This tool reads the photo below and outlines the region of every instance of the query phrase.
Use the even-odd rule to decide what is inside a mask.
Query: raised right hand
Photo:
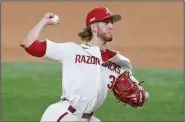
[[[48,20],[47,21],[47,25],[52,25],[59,24],[60,18],[58,17],[59,16],[53,13],[47,13],[44,15],[44,19]]]

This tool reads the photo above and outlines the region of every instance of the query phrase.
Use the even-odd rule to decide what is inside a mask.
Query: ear
[[[94,23],[92,25],[91,23],[91,28],[92,32],[97,32],[97,25],[98,24]]]

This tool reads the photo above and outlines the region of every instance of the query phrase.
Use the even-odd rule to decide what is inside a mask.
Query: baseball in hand
[[[53,13],[47,13],[44,15],[44,19],[45,17],[48,21],[46,22],[50,25],[59,24],[60,19],[59,16]]]
[[[51,18],[51,20],[53,23],[54,24],[58,24],[60,20],[58,16],[59,15],[54,15],[54,18]]]

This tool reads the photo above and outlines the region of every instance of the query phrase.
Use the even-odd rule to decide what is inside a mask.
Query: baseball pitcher
[[[129,59],[123,56],[117,51],[111,50],[106,48],[106,44],[113,40],[114,23],[121,20],[121,16],[117,14],[112,14],[108,8],[104,7],[96,7],[88,12],[86,18],[85,27],[83,31],[78,34],[79,38],[85,42],[79,45],[73,42],[57,43],[48,39],[40,41],[39,37],[44,28],[49,25],[53,25],[58,24],[60,20],[58,16],[52,13],[46,13],[39,23],[32,28],[28,33],[21,45],[27,53],[33,56],[41,58],[48,60],[53,60],[62,64],[61,66],[62,70],[62,91],[61,100],[48,106],[48,107],[44,112],[41,118],[41,122],[48,121],[56,122],[67,121],[88,121],[92,122],[101,120],[92,115],[104,102],[108,93],[113,92],[116,99],[120,101],[133,107],[140,107],[144,105],[149,98],[149,94],[143,89],[138,81],[133,77],[132,72],[132,67],[131,63]]]

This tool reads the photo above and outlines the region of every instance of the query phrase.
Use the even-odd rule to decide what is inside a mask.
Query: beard
[[[110,42],[114,39],[113,38],[112,36],[108,36],[104,33],[98,33],[98,36],[103,40],[106,42]]]
[[[106,42],[110,42],[114,39],[111,37],[110,37],[104,36],[102,39]]]

